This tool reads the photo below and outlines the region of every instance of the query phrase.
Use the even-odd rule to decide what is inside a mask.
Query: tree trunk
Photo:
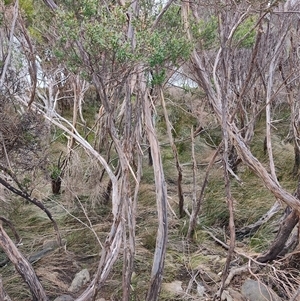
[[[147,135],[151,149],[151,153],[153,161],[153,165],[155,180],[158,223],[158,228],[156,241],[156,245],[152,268],[149,289],[147,294],[146,301],[157,301],[159,295],[163,276],[165,257],[167,244],[168,234],[167,205],[167,192],[161,157],[160,149],[155,129],[152,122],[151,109],[152,107],[148,98],[146,86],[146,81],[143,77],[141,80],[141,91],[144,97],[144,107],[145,123]]]
[[[264,263],[270,261],[271,261],[277,258],[277,256],[281,253],[284,248],[287,241],[292,231],[297,224],[299,220],[299,215],[298,213],[294,208],[290,213],[285,219],[280,226],[278,233],[276,237],[268,251],[264,254],[258,257],[256,261]]]
[[[52,192],[55,196],[56,195],[60,194],[61,186],[61,178],[59,177],[56,179],[52,179],[51,183],[52,185]]]
[[[292,210],[283,221],[280,226],[278,233],[274,241],[269,249],[267,253],[259,257],[258,257],[257,261],[261,262],[265,262],[270,261],[276,259],[276,257],[284,252],[286,252],[288,248],[287,249],[286,244],[292,231],[297,224],[299,220],[299,211],[295,209],[292,209]],[[296,196],[299,201],[300,195],[300,182],[299,180],[297,189],[295,193],[295,198]],[[290,210],[289,206],[288,209]]]
[[[293,170],[293,176],[298,176],[300,164],[300,151],[298,146],[296,142],[295,141],[294,152],[294,156],[295,158]],[[297,139],[296,137],[293,139]]]

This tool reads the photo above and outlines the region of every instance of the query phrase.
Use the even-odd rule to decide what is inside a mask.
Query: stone
[[[242,294],[247,300],[252,301],[279,301],[281,300],[278,296],[272,289],[267,287],[266,285],[261,282],[256,281],[251,279],[247,279],[242,286],[241,291]]]
[[[228,292],[230,296],[231,296],[234,301],[247,301],[247,300],[243,295],[236,291],[230,288],[228,288]]]
[[[174,281],[170,283],[162,283],[162,289],[168,292],[173,294],[174,295],[179,295],[185,292],[183,291],[182,286],[182,281],[174,280],[176,281]]]
[[[206,289],[205,288],[201,283],[197,283],[197,295],[200,297],[204,297]]]
[[[62,295],[58,297],[53,301],[74,301],[74,298],[69,295]]]
[[[84,269],[82,270],[76,274],[72,282],[70,287],[69,287],[68,291],[76,293],[77,292],[86,284],[90,281],[90,275],[87,269]]]

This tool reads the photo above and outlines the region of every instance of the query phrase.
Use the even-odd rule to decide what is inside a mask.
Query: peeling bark
[[[162,163],[159,144],[157,138],[155,128],[153,127],[151,115],[151,104],[148,98],[145,79],[141,79],[142,88],[141,89],[144,99],[144,109],[146,130],[148,139],[151,149],[151,153],[153,161],[153,166],[155,179],[156,195],[158,218],[158,229],[156,241],[156,245],[153,262],[150,283],[149,289],[147,294],[146,301],[156,301],[158,298],[161,286],[163,274],[165,257],[166,251],[168,230],[167,211],[167,192]]]

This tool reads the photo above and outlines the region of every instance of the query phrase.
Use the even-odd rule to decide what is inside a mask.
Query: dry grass
[[[107,185],[107,178],[100,182],[101,168],[84,152],[77,148],[63,180],[63,193],[57,197],[51,194],[50,185],[41,181],[36,193],[43,199],[45,204],[53,214],[59,225],[62,236],[66,241],[66,249],[58,250],[48,255],[34,265],[34,267],[50,298],[66,292],[76,272],[86,266],[92,273],[95,269],[99,256],[100,247],[90,226],[103,242],[110,229],[111,217],[110,204],[103,204],[102,197]],[[219,245],[203,230],[207,226],[220,239],[226,243],[228,236],[228,220],[229,216],[225,199],[222,165],[216,162],[209,176],[209,180],[193,241],[188,243],[184,238],[187,229],[188,217],[179,220],[173,215],[178,212],[176,183],[177,175],[171,150],[163,133],[163,127],[161,124],[161,138],[163,160],[168,191],[169,210],[169,236],[165,267],[164,282],[182,281],[182,288],[187,294],[177,297],[166,291],[162,293],[160,300],[197,300],[197,284],[201,283],[206,285],[208,297],[213,295],[220,284],[220,274],[223,268],[227,251]],[[148,288],[156,237],[157,221],[155,191],[152,168],[147,165],[147,159],[145,155],[142,183],[140,188],[137,212],[136,245],[136,253],[132,286],[133,291],[132,300],[143,300]],[[273,197],[266,189],[258,178],[247,168],[241,165],[238,172],[242,184],[232,178],[231,187],[235,202],[236,227],[240,227],[253,223],[270,208],[274,201]],[[10,204],[0,203],[1,209],[15,224],[23,239],[23,245],[19,248],[26,256],[38,250],[46,239],[55,239],[53,227],[43,212],[29,204],[24,204],[21,200],[13,198]],[[274,133],[274,153],[278,175],[283,186],[292,192],[295,186],[295,181],[290,175],[293,162],[293,150],[291,145],[282,143],[283,132]],[[215,149],[208,144],[217,143],[220,139],[220,133],[217,127],[196,138],[196,159],[199,164],[197,174],[197,195],[199,195],[206,167]],[[275,236],[273,225],[269,223],[260,229],[255,235],[240,242],[239,250],[247,254],[264,251]],[[5,289],[14,300],[30,300],[30,295],[26,286],[10,264],[1,269]],[[192,172],[190,140],[180,141],[180,160],[183,165],[183,187],[187,209],[191,211],[192,189]],[[121,293],[120,289],[122,280],[122,253],[102,291],[102,296],[108,300],[120,300]],[[264,129],[259,128],[253,141],[252,149],[256,156],[267,166],[267,159],[263,152]],[[181,131],[187,138],[191,126],[195,123],[186,116],[179,122],[183,123]],[[246,262],[237,255],[234,262],[238,265]],[[233,284],[238,287],[242,278]],[[270,271],[264,271],[263,279]],[[55,145],[63,145],[57,140]],[[54,152],[53,159],[59,154]],[[209,123],[213,122],[209,115]]]

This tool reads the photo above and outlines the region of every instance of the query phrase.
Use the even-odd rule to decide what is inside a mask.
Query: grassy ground
[[[206,289],[203,300],[210,300],[220,285],[221,275],[228,251],[214,241],[208,232],[228,244],[228,225],[229,215],[225,198],[222,164],[219,157],[210,174],[205,196],[198,219],[198,225],[192,241],[186,241],[185,237],[189,221],[188,216],[178,220],[178,199],[176,185],[177,174],[173,157],[165,132],[164,124],[160,115],[157,125],[159,129],[165,175],[168,189],[169,213],[169,235],[163,282],[176,285],[170,290],[165,283],[159,300],[202,300],[198,292],[202,285]],[[63,180],[63,194],[57,196],[51,195],[51,186],[47,179],[41,180],[36,193],[52,213],[58,224],[63,238],[66,243],[64,248],[58,249],[44,257],[33,265],[52,301],[57,295],[65,293],[76,272],[87,267],[92,274],[96,269],[100,250],[95,234],[103,241],[110,229],[111,217],[110,204],[104,204],[101,197],[107,185],[105,181],[99,185],[100,170],[94,164],[93,160],[83,153],[78,152],[78,156],[73,158],[73,164]],[[145,155],[143,175],[139,196],[137,214],[135,271],[132,280],[132,300],[143,300],[148,288],[156,237],[157,223],[155,192],[152,168],[147,163],[147,156]],[[5,204],[1,205],[6,216],[13,221],[22,239],[21,250],[26,257],[41,249],[44,242],[55,239],[55,232],[51,223],[41,210],[9,194],[10,205]],[[240,165],[238,171],[241,182],[232,179],[231,188],[235,203],[235,220],[237,228],[253,223],[272,206],[275,200],[262,183],[247,167]],[[186,208],[190,213],[192,201],[192,170],[191,147],[189,138],[191,126],[196,127],[198,122],[188,112],[189,107],[185,103],[184,111],[178,108],[172,110],[172,121],[175,125],[174,134],[183,169],[183,188]],[[282,111],[284,117],[273,132],[273,147],[278,177],[282,186],[291,192],[296,188],[296,181],[291,175],[293,164],[293,146],[282,143],[288,130],[288,120]],[[198,166],[196,184],[197,195],[199,195],[208,163],[220,139],[220,130],[214,125],[213,118],[203,111],[203,119],[207,128],[195,141],[195,149]],[[273,222],[281,215],[277,215],[271,222],[261,227],[255,235],[238,242],[237,246],[240,252],[250,255],[266,250],[275,235]],[[0,269],[4,287],[13,300],[31,300],[30,294],[26,286],[11,264]],[[108,300],[121,300],[122,262],[121,256],[114,267],[106,284],[101,291],[101,296]],[[251,147],[254,154],[267,166],[269,161],[263,151],[264,125],[260,122],[257,127]],[[53,148],[53,157],[58,156],[58,150],[65,141],[62,133],[56,132],[57,138]],[[244,256],[235,256],[233,264],[237,266],[246,262]],[[243,276],[233,282],[233,287],[238,288]]]

